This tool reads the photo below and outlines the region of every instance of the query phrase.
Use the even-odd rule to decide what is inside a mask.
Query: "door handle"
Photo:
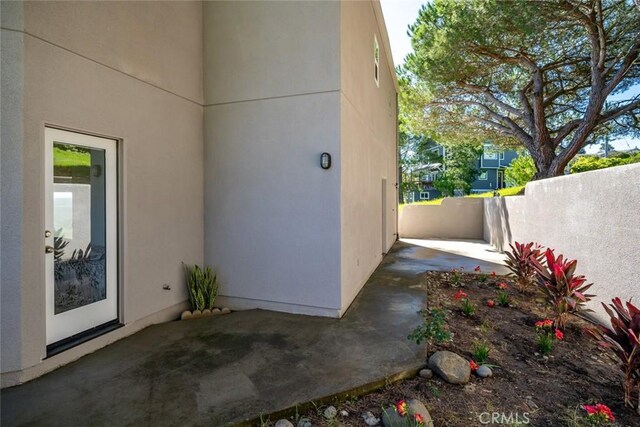
[[[47,245],[46,247],[45,245],[45,252],[46,254],[50,254],[54,252],[54,248],[51,246]]]

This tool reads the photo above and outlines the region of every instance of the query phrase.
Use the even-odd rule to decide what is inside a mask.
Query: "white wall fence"
[[[440,205],[425,205],[413,204],[405,205],[399,214],[399,236],[405,238],[416,238],[420,239],[437,238],[460,239],[483,239],[483,198],[445,198]]]
[[[588,281],[595,283],[591,290],[598,297],[590,304],[602,319],[599,301],[608,302],[616,296],[626,300],[632,297],[640,305],[640,163],[532,182],[526,185],[525,196],[499,197],[483,199],[482,227],[477,228],[477,213],[474,199],[455,205],[459,212],[452,212],[454,205],[444,200],[440,211],[438,206],[406,206],[400,218],[400,236],[420,238],[475,238],[479,231],[482,238],[500,250],[508,249],[508,244],[515,241],[524,242],[534,241],[572,259],[578,259],[577,273],[585,275]]]

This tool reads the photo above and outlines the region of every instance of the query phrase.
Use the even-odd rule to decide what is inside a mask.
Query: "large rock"
[[[275,427],[294,427],[294,425],[289,421],[285,419],[280,419],[275,423]]]
[[[428,411],[422,402],[414,399],[406,400],[407,414],[403,417],[399,414],[398,414],[394,406],[390,406],[385,409],[382,415],[382,419],[384,427],[394,427],[415,426],[416,424],[414,420],[415,415],[418,414],[422,416],[424,425],[426,427],[433,427],[433,422]]]
[[[437,351],[429,358],[428,363],[429,368],[446,381],[453,384],[466,384],[470,379],[471,370],[468,361],[455,353],[448,351]]]

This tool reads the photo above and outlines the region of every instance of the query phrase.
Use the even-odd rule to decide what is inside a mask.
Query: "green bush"
[[[190,302],[192,310],[203,310],[208,309],[210,310],[214,308],[214,302],[218,292],[217,279],[210,266],[203,269],[196,265],[190,266],[183,264],[185,269],[186,279]]]
[[[593,155],[584,155],[579,157],[571,164],[570,169],[571,173],[577,173],[607,168],[615,166],[625,165],[640,162],[640,153],[636,153],[635,155],[626,157],[619,157],[621,156],[604,158]]]
[[[510,186],[522,186],[532,180],[536,171],[536,169],[533,158],[529,155],[524,155],[518,157],[511,162],[509,167],[506,168],[505,173],[505,179]]]

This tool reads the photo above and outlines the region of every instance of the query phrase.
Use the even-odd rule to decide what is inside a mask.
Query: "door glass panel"
[[[105,177],[105,154],[104,150],[57,142],[54,142],[53,155],[54,182],[53,187],[54,261],[54,314],[58,314],[106,299],[106,210]]]

